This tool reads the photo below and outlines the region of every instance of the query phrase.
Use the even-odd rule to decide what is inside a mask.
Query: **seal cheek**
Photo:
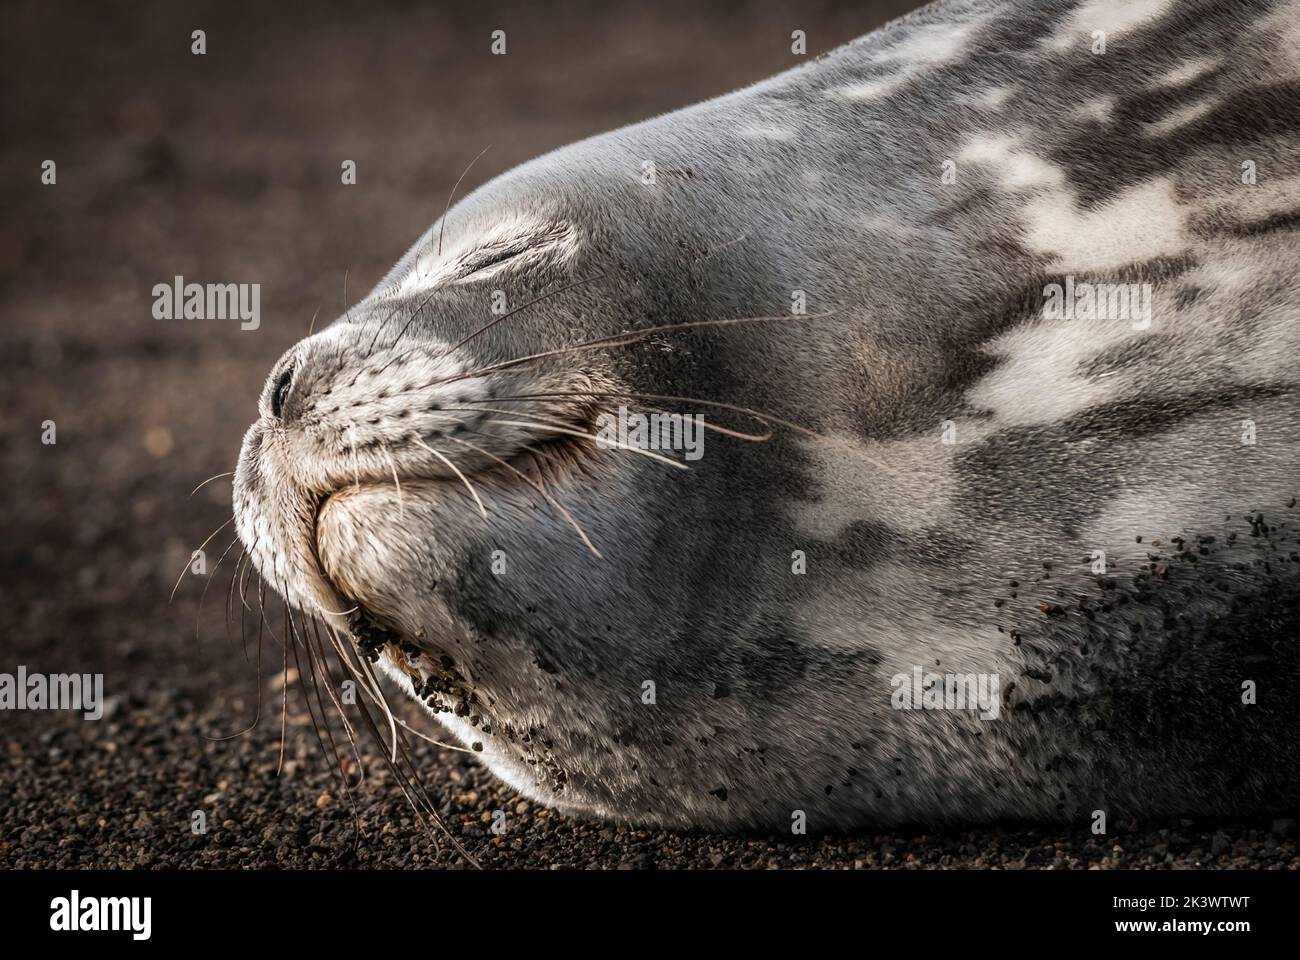
[[[398,632],[415,632],[426,617],[419,599],[425,595],[424,586],[432,575],[432,534],[436,527],[435,504],[425,487],[430,485],[415,482],[404,485],[400,500],[394,486],[366,485],[341,490],[328,497],[318,511],[315,530],[316,548],[322,569],[333,586],[352,604],[359,603]]]

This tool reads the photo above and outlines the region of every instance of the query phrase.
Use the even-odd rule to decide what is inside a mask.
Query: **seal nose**
[[[274,384],[271,396],[271,410],[273,417],[282,418],[283,408],[291,390],[295,368],[291,363],[280,374]]]

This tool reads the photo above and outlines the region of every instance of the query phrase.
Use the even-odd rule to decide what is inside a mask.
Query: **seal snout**
[[[240,535],[259,571],[298,606],[342,610],[321,573],[334,574],[345,593],[384,600],[384,585],[447,524],[477,531],[487,515],[484,499],[503,482],[532,489],[520,458],[527,446],[558,463],[573,430],[553,431],[550,424],[569,424],[567,398],[526,404],[522,413],[497,394],[571,389],[567,382],[522,383],[496,371],[452,340],[407,330],[397,310],[387,325],[380,314],[333,326],[292,346],[271,369],[259,398],[259,417],[246,436],[236,477],[235,511]]]

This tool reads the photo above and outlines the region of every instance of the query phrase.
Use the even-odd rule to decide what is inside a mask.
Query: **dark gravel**
[[[96,723],[68,717],[18,723],[5,757],[0,834],[0,867],[370,867],[407,868],[460,863],[444,840],[441,851],[421,830],[374,750],[367,750],[369,778],[354,794],[356,814],[321,756],[302,708],[290,712],[283,773],[276,777],[279,754],[278,694],[267,681],[268,717],[255,731],[237,740],[210,742],[251,716],[251,680],[240,699],[215,702],[170,688],[115,699],[111,715]],[[797,838],[768,835],[725,836],[644,830],[569,819],[531,803],[499,785],[464,754],[442,755],[433,747],[416,751],[451,830],[484,867],[559,869],[829,868],[1184,869],[1205,867],[1264,869],[1300,867],[1295,821],[1216,823],[1186,820],[1121,824],[1106,838],[1093,837],[1087,830],[1017,824],[973,830],[905,830]],[[193,811],[204,811],[209,831],[197,836],[190,829]],[[506,831],[499,837],[489,832],[495,810],[505,811]]]
[[[374,282],[436,215],[461,168],[487,144],[473,184],[551,147],[751,82],[790,64],[789,31],[806,29],[813,53],[858,35],[910,4],[572,5],[543,10],[480,3],[444,10],[398,4],[264,5],[243,19],[228,4],[120,4],[113,10],[40,1],[7,5],[0,45],[0,200],[7,226],[0,239],[0,335],[8,374],[0,380],[2,500],[0,671],[104,672],[109,711],[95,723],[67,713],[0,712],[0,867],[416,867],[457,861],[421,831],[373,745],[363,745],[368,776],[349,802],[315,740],[296,684],[292,688],[280,776],[279,649],[268,643],[262,677],[222,626],[228,560],[199,612],[203,578],[186,576],[174,604],[166,598],[191,549],[229,515],[227,479],[187,496],[197,481],[230,469],[264,374],[319,308],[326,319],[340,308],[345,272],[353,295]],[[452,830],[485,866],[640,868],[735,867],[1296,867],[1295,822],[1157,822],[1119,825],[1104,839],[1080,829],[1028,826],[797,838],[664,833],[574,821],[527,803],[489,778],[468,756],[418,743],[415,757]],[[246,333],[227,321],[154,321],[150,288],[179,274],[200,281],[261,282],[263,327]],[[510,54],[488,56],[488,35],[506,28]],[[208,55],[190,56],[189,33],[208,30]],[[358,185],[339,185],[341,160],[357,160]],[[57,160],[57,186],[39,185],[40,162]],[[262,722],[244,736],[217,741],[251,724],[262,687]],[[56,421],[58,444],[40,444],[41,422]],[[505,835],[488,832],[494,810],[507,812]],[[190,832],[194,811],[205,813],[207,834]]]

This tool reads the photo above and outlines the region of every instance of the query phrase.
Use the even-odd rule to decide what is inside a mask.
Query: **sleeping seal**
[[[1300,289],[1300,2],[1186,0],[982,2],[939,2],[830,54],[742,91],[570,146],[511,170],[456,204],[344,318],[294,346],[272,369],[239,459],[233,502],[240,537],[262,577],[297,610],[343,629],[514,789],[566,811],[643,823],[725,828],[1021,818],[1261,811],[1296,803],[1300,748],[1295,719],[1300,585]],[[703,425],[697,460],[673,444]]]

